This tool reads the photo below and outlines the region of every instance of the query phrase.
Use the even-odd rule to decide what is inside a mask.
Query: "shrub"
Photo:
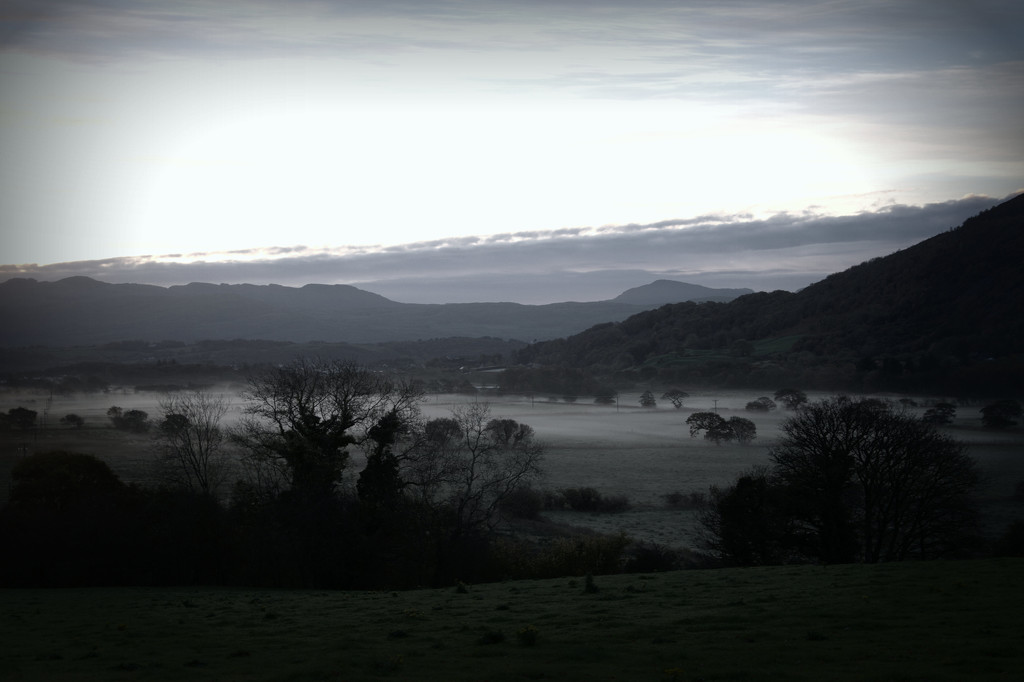
[[[545,507],[545,495],[526,486],[515,490],[503,499],[500,506],[501,511],[512,518],[529,519],[536,519],[539,514]]]
[[[690,510],[703,508],[707,503],[707,497],[706,493],[699,491],[692,491],[688,493],[683,493],[676,491],[661,496],[667,506],[676,509]]]
[[[629,557],[626,562],[625,571],[631,573],[644,573],[674,570],[680,568],[679,558],[675,551],[666,546],[655,543],[638,542],[629,549]]]
[[[993,552],[995,556],[1004,557],[1024,557],[1024,521],[1018,520],[1010,524],[1004,532],[997,540],[993,548]]]
[[[539,631],[534,625],[527,625],[516,632],[516,638],[520,645],[525,646],[534,646],[537,642]]]
[[[502,538],[493,542],[489,550],[489,561],[490,579],[535,579],[620,573],[627,564],[625,552],[631,541],[625,534],[605,535],[595,534],[545,540],[537,543],[515,538]]]
[[[567,506],[574,511],[602,513],[620,513],[628,510],[631,506],[627,497],[620,495],[606,497],[592,487],[583,487],[575,488],[560,489],[558,492],[564,502],[562,506]]]

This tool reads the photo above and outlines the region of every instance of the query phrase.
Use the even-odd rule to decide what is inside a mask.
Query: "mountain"
[[[716,289],[688,283],[661,279],[650,284],[629,289],[612,300],[622,303],[628,303],[636,305],[655,306],[686,301],[700,302],[713,301],[729,301],[743,295],[754,293],[752,289]]]
[[[518,352],[520,363],[564,366],[678,382],[749,385],[801,380],[806,386],[867,388],[948,387],[956,389],[1019,388],[1024,370],[1024,194],[966,220],[963,225],[888,256],[871,260],[833,275],[798,292],[751,293],[727,303],[677,303],[640,313],[621,321],[602,324],[571,337],[534,344]]]
[[[0,284],[0,347],[35,346],[82,346],[129,340],[194,342],[198,340],[243,339],[301,342],[315,341],[369,343],[452,337],[492,337],[530,341],[566,336],[607,320],[619,321],[652,305],[627,301],[573,302],[539,305],[504,303],[402,304],[352,286],[310,284],[300,288],[275,285],[237,285],[196,283],[167,287],[138,284],[108,284],[84,277],[73,277],[54,282],[42,282],[30,279],[12,279]],[[720,290],[700,288],[702,295]]]

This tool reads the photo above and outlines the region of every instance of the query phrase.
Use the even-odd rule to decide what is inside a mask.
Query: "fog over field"
[[[539,490],[591,487],[607,497],[624,496],[631,505],[628,511],[610,514],[552,511],[543,514],[550,520],[604,532],[624,532],[636,539],[674,547],[699,547],[697,511],[668,507],[663,496],[673,493],[706,492],[710,485],[726,486],[751,467],[769,463],[768,453],[777,436],[780,423],[793,413],[780,409],[767,413],[745,411],[745,404],[762,395],[753,390],[694,391],[680,410],[663,400],[654,408],[639,407],[639,392],[619,394],[618,405],[595,405],[587,399],[572,403],[541,397],[508,396],[428,395],[421,406],[424,419],[448,416],[453,408],[471,401],[488,402],[494,418],[509,418],[530,425],[545,448],[542,478],[532,486]],[[1013,516],[1012,497],[1015,485],[1024,479],[1024,437],[1017,431],[981,430],[977,406],[960,406],[954,425],[945,431],[968,445],[986,475],[980,494],[988,526],[1001,529]],[[47,409],[47,394],[0,394],[0,411],[22,406],[47,414],[46,425],[55,429],[61,416],[73,412],[85,418],[87,428],[108,425],[106,410],[113,405],[146,411],[152,420],[158,416],[161,393],[125,391],[103,394],[54,396]],[[740,416],[755,422],[758,437],[748,446],[731,443],[716,445],[699,437],[691,438],[685,420],[692,412],[716,410],[725,417]],[[119,444],[108,453],[91,452],[108,462],[125,482],[152,483],[153,450],[148,436],[134,436],[129,447]],[[243,415],[244,404],[239,386],[217,386],[209,391],[231,401],[225,424],[232,425]],[[45,450],[48,439],[55,447],[68,448],[76,432],[63,428],[24,443],[35,451]],[[20,454],[16,445],[7,440],[0,459],[4,498],[10,467]],[[346,480],[353,485],[365,460],[354,448]],[[912,396],[919,406],[906,408],[920,415],[929,397]],[[812,402],[830,395],[825,393],[810,393]]]

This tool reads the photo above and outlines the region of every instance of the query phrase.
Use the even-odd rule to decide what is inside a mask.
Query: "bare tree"
[[[402,478],[419,490],[421,498],[430,503],[444,505],[452,512],[455,536],[481,528],[492,529],[497,522],[499,505],[510,495],[539,475],[543,449],[534,439],[533,428],[510,419],[493,419],[487,403],[472,403],[453,408],[451,417],[433,420],[425,424],[419,446],[405,459]]]
[[[840,397],[809,405],[782,425],[782,439],[771,452],[775,473],[802,503],[796,514],[817,539],[819,559],[832,562],[851,561],[857,558],[870,562],[940,555],[970,529],[973,520],[970,496],[979,479],[978,468],[960,443],[937,432],[936,428],[879,401]]]
[[[662,394],[661,399],[666,399],[670,401],[676,409],[680,409],[683,405],[684,400],[689,397],[688,393],[677,388],[673,388]]]
[[[249,465],[256,466],[263,475],[273,478],[275,472],[286,475],[288,486],[298,495],[315,497],[332,494],[340,481],[349,458],[349,446],[373,445],[370,431],[388,415],[402,423],[413,423],[418,416],[423,391],[415,384],[347,362],[300,359],[287,366],[269,369],[251,377],[245,396],[248,400],[247,415],[235,435],[235,440],[247,449]]]
[[[205,494],[214,494],[227,476],[229,467],[228,457],[225,448],[225,435],[219,424],[228,408],[228,402],[222,397],[198,391],[189,393],[169,395],[158,403],[162,416],[156,436],[162,454],[161,461],[165,479],[185,488]]]

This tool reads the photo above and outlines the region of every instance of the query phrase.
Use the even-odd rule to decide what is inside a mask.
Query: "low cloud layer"
[[[0,279],[23,277],[52,281],[72,276],[86,276],[111,283],[134,282],[167,286],[192,282],[274,284],[299,286],[310,283],[349,284],[404,302],[515,301],[525,303],[608,299],[627,289],[661,277],[716,287],[745,287],[757,290],[796,289],[870,258],[886,255],[961,224],[966,219],[1000,202],[992,197],[969,197],[959,200],[917,207],[896,205],[871,213],[837,217],[784,214],[757,220],[745,215],[719,215],[656,223],[454,238],[378,249],[325,250],[299,246],[205,254],[173,254],[37,265],[0,265]]]

